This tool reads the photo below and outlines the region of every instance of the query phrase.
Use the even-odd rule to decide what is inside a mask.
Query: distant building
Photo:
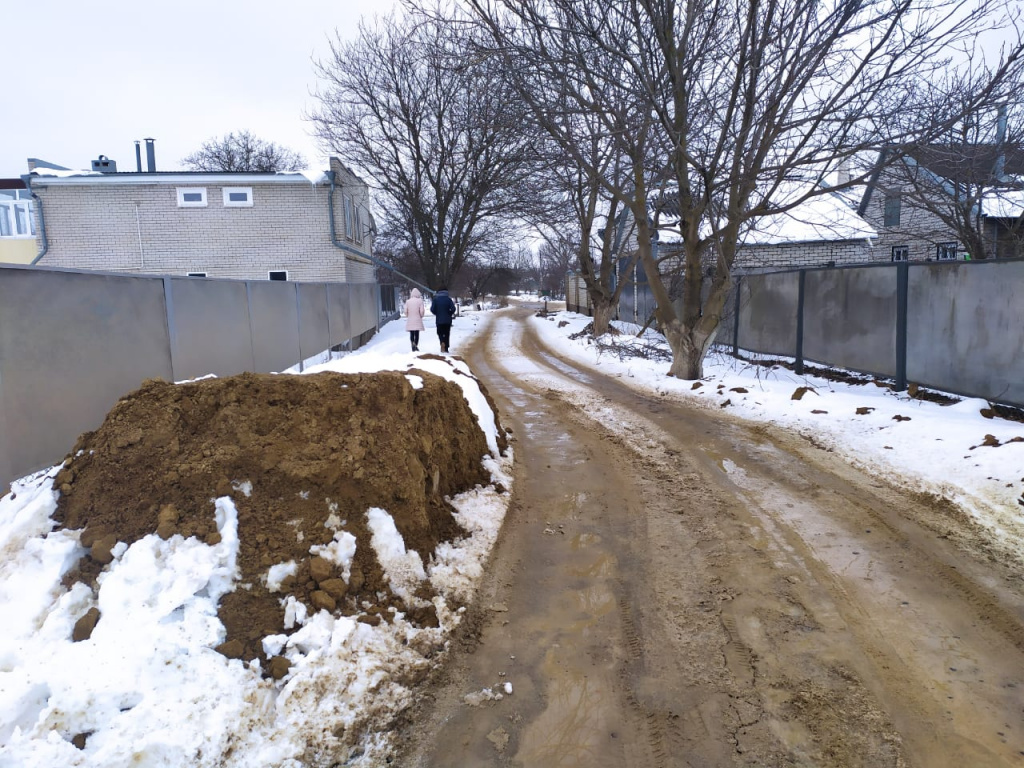
[[[187,172],[116,172],[116,163],[102,156],[93,163],[94,171],[67,171],[39,161],[30,162],[30,173],[23,177],[40,204],[36,206],[35,252],[28,261],[44,266],[132,273],[184,275],[240,279],[364,283],[374,282],[372,255],[374,230],[367,184],[333,157],[326,172],[249,173]]]
[[[935,144],[908,148],[887,148],[879,151],[875,168],[865,188],[858,211],[879,230],[878,247],[893,261],[937,261],[1019,257],[1024,255],[1024,148],[1016,142]]]

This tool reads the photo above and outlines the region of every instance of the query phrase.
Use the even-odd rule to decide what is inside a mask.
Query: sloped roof
[[[995,171],[998,160],[1002,155],[1003,165],[1003,174],[1013,176],[1024,175],[1024,149],[1019,142],[1008,142],[1001,147],[995,144],[933,144],[904,150],[905,155],[910,158],[921,167],[942,178],[970,180],[977,183],[995,181]]]
[[[769,245],[860,240],[878,237],[877,231],[855,211],[842,195],[832,192],[824,192],[810,197],[784,212],[756,217],[742,236],[741,242],[746,245]],[[659,224],[659,241],[663,243],[679,242],[681,237],[678,231],[679,208],[674,196],[665,195],[657,203],[664,217]],[[803,196],[809,192],[807,185],[792,183],[780,188],[776,196],[779,206]],[[711,231],[707,225],[704,231]]]

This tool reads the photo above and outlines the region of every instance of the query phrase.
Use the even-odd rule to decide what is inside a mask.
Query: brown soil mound
[[[323,607],[373,623],[388,619],[391,605],[423,625],[437,625],[433,607],[405,606],[391,593],[371,545],[365,512],[374,505],[390,512],[407,545],[427,561],[437,544],[463,535],[444,499],[490,481],[481,464],[487,443],[458,385],[439,377],[415,370],[425,385],[416,391],[403,373],[349,374],[325,373],[302,376],[249,374],[176,385],[153,379],[119,401],[97,431],[82,435],[54,482],[61,493],[55,517],[61,527],[84,530],[81,542],[92,550],[66,578],[92,583],[110,559],[110,548],[116,540],[130,544],[148,534],[196,536],[212,544],[219,540],[214,517],[213,497],[231,496],[239,512],[240,582],[252,588],[240,588],[222,598],[218,613],[227,630],[226,656],[265,659],[260,641],[265,635],[284,632],[282,598],[291,593],[313,612]],[[331,542],[333,531],[324,526],[333,509],[359,543],[347,584],[334,565],[310,556],[310,546]],[[286,581],[282,592],[270,593],[261,580],[269,566],[291,560],[299,564],[297,577]],[[251,482],[250,497],[240,489]]]

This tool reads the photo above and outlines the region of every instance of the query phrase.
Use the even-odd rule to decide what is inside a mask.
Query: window
[[[347,196],[343,196],[343,208],[345,235],[350,240],[354,239],[353,214],[353,202],[351,198]]]
[[[0,237],[23,238],[34,237],[36,233],[31,196],[28,190],[13,190],[0,190]]]
[[[252,207],[253,203],[252,188],[246,187],[225,187],[223,190],[223,204],[227,207]]]
[[[177,188],[177,193],[178,207],[207,207],[207,192],[206,188]]]
[[[203,278],[207,277],[207,272],[188,272],[187,275],[189,277],[198,277]]]
[[[901,212],[901,193],[898,191],[891,191],[886,193],[884,203],[884,218],[883,225],[886,227],[896,227],[900,226]]]
[[[287,281],[287,271],[268,271],[268,279],[271,281]]]
[[[936,245],[936,260],[955,260],[957,257],[957,243],[953,242],[948,242],[946,243],[940,243]]]
[[[892,254],[891,259],[894,262],[905,262],[909,260],[909,247],[904,245],[897,246],[892,246],[891,253]]]

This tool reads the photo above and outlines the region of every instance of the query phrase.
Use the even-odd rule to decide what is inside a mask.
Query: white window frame
[[[949,241],[951,242],[938,243],[936,246],[936,261],[953,261],[957,260],[958,254],[958,242]]]
[[[0,235],[6,239],[33,239],[36,234],[34,208],[29,192],[25,190],[13,190],[14,197],[5,196],[0,199],[0,206],[3,210],[4,223],[8,226],[0,228]]]
[[[288,274],[288,270],[269,270],[268,273],[268,281],[276,281],[270,276],[273,274],[280,274],[284,273],[285,277],[283,281],[288,281],[289,279]]]
[[[223,187],[222,192],[223,205],[226,207],[251,207],[254,205],[253,198],[253,192],[252,187]],[[231,194],[242,194],[243,192],[246,196],[246,201],[234,201],[230,200]]]
[[[208,203],[207,193],[207,189],[203,187],[184,187],[176,189],[177,195],[177,201],[178,207],[207,207]],[[198,201],[185,200],[185,196],[194,194],[199,193],[202,199]]]
[[[189,277],[196,277],[203,278],[207,277],[207,272],[188,272],[187,275]]]
[[[899,245],[897,246],[892,246],[891,251],[891,262],[905,262],[909,261],[909,246],[905,245]]]

